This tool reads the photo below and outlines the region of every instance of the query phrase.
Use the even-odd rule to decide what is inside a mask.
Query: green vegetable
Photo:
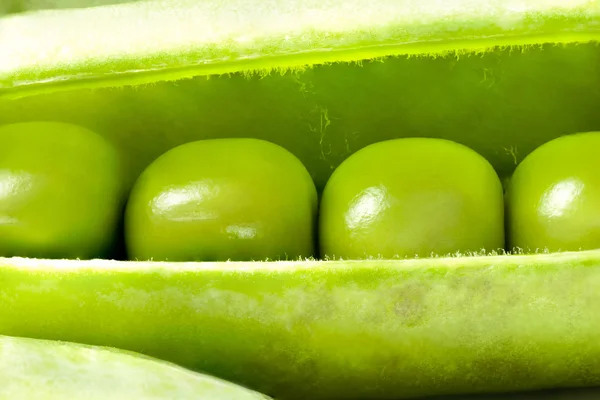
[[[324,256],[348,258],[427,256],[438,254],[496,251],[504,248],[504,223],[502,186],[493,168],[483,157],[466,147],[446,140],[423,138],[415,138],[380,142],[369,146],[349,157],[333,174],[323,192],[320,215],[320,234],[321,252]]]
[[[170,364],[131,353],[110,349],[58,342],[0,336],[0,399],[38,399],[51,400],[78,399],[97,400],[122,399],[151,400],[165,399],[234,400],[268,399],[267,397],[224,381],[192,372]]]
[[[143,353],[242,384],[281,400],[330,399],[400,399],[429,395],[513,391],[600,385],[600,341],[596,340],[600,327],[600,251],[594,251],[528,256],[502,256],[401,260],[205,263],[116,262],[104,261],[0,260],[0,330],[3,334],[64,340],[117,347]]]
[[[144,171],[134,186],[127,208],[125,225],[128,253],[131,258],[142,260],[201,261],[291,259],[314,256],[317,204],[317,193],[312,179],[300,161],[284,149],[268,142],[252,139],[223,139],[194,142],[175,148],[160,157]]]
[[[13,256],[51,258],[96,258],[109,257],[116,243],[123,200],[123,188],[120,156],[114,147],[102,137],[84,128],[64,123],[38,122],[0,126],[0,255],[7,257]]]
[[[560,251],[600,248],[600,161],[598,154],[600,147],[600,132],[591,132],[561,137],[545,144],[534,151],[518,166],[507,189],[507,218],[509,246],[529,251],[547,250]]]
[[[104,7],[40,12],[4,17],[0,40],[0,87],[19,89],[14,94],[24,91],[44,92],[51,86],[54,90],[72,87],[138,84],[243,71],[299,68],[329,62],[357,61],[393,55],[479,52],[494,46],[521,46],[554,43],[588,42],[600,37],[597,21],[600,16],[600,3],[588,0],[523,0],[516,2],[501,0],[453,0],[441,3],[437,0],[403,1],[373,0],[366,3],[362,0],[292,0],[277,2],[237,0],[179,0],[163,3],[157,0],[146,0]]]
[[[486,158],[505,180],[519,161],[541,144],[568,133],[600,130],[599,28],[600,3],[587,0],[490,0],[362,1],[179,0],[175,1],[143,1],[117,6],[20,14],[0,19],[0,124],[44,119],[79,124],[106,137],[121,149],[129,186],[154,159],[178,145],[203,139],[251,137],[279,144],[300,158],[321,191],[335,167],[361,148],[379,141],[413,136],[449,139],[468,146]],[[399,398],[429,394],[501,391],[600,385],[597,311],[600,306],[600,253],[593,251],[570,254],[383,261],[267,263],[120,263],[96,260],[92,262],[0,259],[0,332],[116,346],[157,356],[261,389],[282,399],[357,398]]]

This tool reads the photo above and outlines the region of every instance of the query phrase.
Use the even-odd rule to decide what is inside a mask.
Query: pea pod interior
[[[374,1],[366,9],[363,1],[218,2],[176,1],[165,10],[162,2],[144,1],[82,9],[50,10],[4,16],[0,21],[0,124],[41,120],[75,123],[99,133],[117,145],[126,164],[128,186],[159,155],[180,144],[204,138],[249,137],[268,140],[287,148],[304,163],[320,191],[341,161],[366,145],[388,139],[419,136],[450,139],[471,147],[489,161],[503,179],[508,179],[518,163],[537,146],[565,134],[600,130],[600,28],[600,5],[594,1],[533,0],[522,2],[454,0],[445,8],[440,2]],[[596,250],[573,253],[419,259],[276,263],[139,263],[133,262],[2,259],[0,263],[0,334],[108,345],[141,352],[244,384],[279,399],[391,398],[600,385],[600,325],[595,317],[600,303],[600,253]],[[56,29],[71,24],[75,31]]]

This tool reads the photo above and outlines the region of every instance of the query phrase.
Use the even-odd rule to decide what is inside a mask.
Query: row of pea
[[[129,193],[123,186],[123,166],[117,150],[101,136],[83,127],[43,121],[0,126],[0,255],[46,258],[111,258],[122,236],[130,260],[207,261],[242,260],[289,260],[314,257],[351,259],[408,257],[491,251],[519,248],[525,250],[573,250],[600,247],[600,177],[596,152],[600,145],[600,133],[584,133],[561,137],[536,149],[517,168],[505,192],[496,173],[487,160],[469,148],[449,140],[426,138],[405,138],[376,143],[353,154],[334,171],[319,200],[313,181],[305,167],[295,156],[280,146],[258,139],[216,139],[191,142],[165,152],[144,170]]]

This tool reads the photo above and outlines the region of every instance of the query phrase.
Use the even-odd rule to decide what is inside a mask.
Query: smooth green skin
[[[514,391],[577,386],[600,386],[600,318],[600,251],[544,255],[472,257],[442,259],[255,263],[143,263],[96,261],[89,262],[0,259],[0,334],[63,340],[116,347],[143,353],[248,386],[279,400],[332,399],[398,399],[429,395]]]
[[[481,156],[467,147],[447,140],[426,138],[409,138],[381,142],[369,146],[357,152],[339,166],[326,185],[321,201],[319,227],[320,248],[322,256],[330,258],[361,259],[372,257],[393,258],[452,254],[457,253],[496,251],[504,248],[504,226],[503,191],[499,178],[491,165]]]
[[[203,261],[297,259],[314,256],[317,209],[317,192],[308,171],[297,158],[281,147],[265,141],[253,139],[218,139],[188,143],[168,151],[149,166],[141,175],[134,186],[126,209],[125,222],[126,247],[131,260]]]
[[[530,154],[517,168],[507,188],[506,198],[507,212],[507,231],[509,248],[517,248],[529,253],[542,250],[557,251],[580,250],[600,248],[600,160],[597,153],[600,148],[600,132],[589,132],[565,136],[546,143]]]
[[[191,372],[180,367],[133,353],[107,348],[87,346],[71,343],[0,336],[0,399],[6,400],[21,399],[60,400],[71,399],[100,400],[120,400],[127,399],[150,400],[192,399],[203,400],[268,400],[266,396],[212,377]]]
[[[49,122],[37,122],[0,126],[0,255],[7,257],[13,256],[47,258],[109,258],[117,240],[120,216],[123,203],[122,174],[120,156],[114,146],[102,137],[85,128],[69,124]]]

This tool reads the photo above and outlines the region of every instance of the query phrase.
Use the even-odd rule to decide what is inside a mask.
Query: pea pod
[[[0,20],[0,124],[41,120],[79,124],[107,138],[122,151],[129,186],[157,156],[178,145],[206,138],[247,137],[269,140],[291,151],[304,163],[320,191],[337,165],[358,150],[381,140],[417,136],[449,139],[470,147],[486,158],[506,180],[520,160],[541,144],[565,134],[600,130],[599,3],[586,0],[489,1],[415,2],[305,1],[301,2],[181,1],[171,3],[147,1],[93,8],[13,14]],[[415,396],[508,391],[600,385],[597,309],[600,305],[600,251],[573,253],[426,259],[275,263],[133,263],[110,261],[54,261],[11,258],[0,261],[0,334],[67,340],[134,350],[238,382],[282,399],[410,398]]]
[[[237,400],[266,399],[268,397],[224,381],[192,372],[170,364],[127,352],[70,343],[0,336],[0,399],[66,399],[71,398],[90,399],[117,399],[132,398],[145,400],[183,398],[188,399]]]
[[[1,330],[3,334],[66,340],[133,350],[237,382],[281,399],[378,398],[404,398],[472,392],[498,392],[563,387],[600,385],[600,343],[595,339],[600,329],[600,321],[595,317],[600,306],[600,251],[544,255],[447,258],[393,261],[238,263],[135,263],[103,261],[52,261],[17,259],[4,260],[0,268]]]
[[[3,86],[34,90],[78,81],[87,87],[92,79],[112,81],[114,85],[152,82],[260,69],[289,69],[330,62],[346,62],[403,54],[438,54],[448,51],[478,51],[495,46],[536,45],[542,43],[588,42],[599,37],[596,21],[600,14],[600,7],[595,1],[573,0],[566,3],[556,0],[528,0],[514,4],[499,0],[483,2],[455,0],[446,7],[434,0],[397,2],[378,0],[366,4],[360,0],[323,2],[319,0],[275,2],[265,4],[236,0],[222,2],[185,0],[166,5],[150,0],[95,8],[69,9],[59,12],[44,12],[6,17],[3,22],[3,33],[0,39],[0,82]],[[52,28],[70,25],[76,30],[56,30]]]

